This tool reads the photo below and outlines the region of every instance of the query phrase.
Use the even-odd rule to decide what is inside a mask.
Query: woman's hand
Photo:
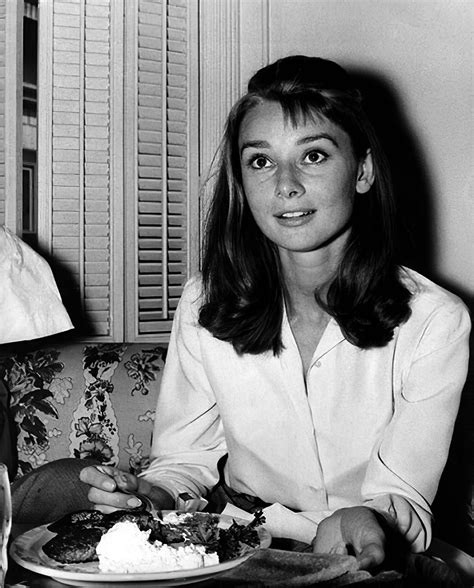
[[[367,569],[381,564],[385,558],[385,546],[386,540],[385,533],[373,511],[366,507],[351,507],[338,510],[319,524],[317,533],[312,543],[314,553],[336,553],[343,554],[352,553],[358,558],[360,569]]]
[[[139,507],[141,502],[138,498],[132,495],[135,492],[148,497],[158,510],[174,508],[174,499],[168,492],[156,486],[152,486],[149,482],[132,474],[120,470],[113,466],[89,466],[80,471],[80,481],[90,485],[88,497],[96,509],[106,513],[119,509],[127,509]]]

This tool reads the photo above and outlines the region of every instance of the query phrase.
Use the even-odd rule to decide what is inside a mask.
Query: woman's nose
[[[298,178],[295,170],[289,167],[280,171],[278,179],[276,194],[280,197],[289,198],[300,196],[304,193],[305,190],[304,187]]]

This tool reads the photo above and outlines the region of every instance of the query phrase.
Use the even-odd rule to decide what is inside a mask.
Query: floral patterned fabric
[[[95,457],[105,464],[118,466],[134,473],[141,471],[148,463],[157,396],[166,354],[165,348],[149,344],[100,344],[71,343],[40,347],[28,346],[28,350],[9,352],[3,347],[0,356],[0,375],[10,393],[10,409],[16,428],[19,466],[18,477],[47,462],[64,457]]]

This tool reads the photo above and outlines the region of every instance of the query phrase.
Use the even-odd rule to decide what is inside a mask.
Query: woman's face
[[[346,238],[349,231],[355,193],[367,193],[372,183],[372,162],[370,154],[361,162],[356,161],[348,134],[335,124],[325,118],[309,117],[302,119],[296,127],[292,125],[291,119],[286,119],[279,102],[263,101],[246,114],[241,124],[239,136],[239,148],[244,191],[255,221],[262,232],[281,249],[291,252],[305,252],[325,249]]]

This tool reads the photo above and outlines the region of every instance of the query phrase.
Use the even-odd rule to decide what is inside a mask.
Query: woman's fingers
[[[120,470],[116,470],[113,475],[117,488],[124,491],[133,492],[138,490],[138,480],[136,476],[130,473],[124,472]]]
[[[80,473],[80,480],[90,486],[88,493],[89,500],[94,504],[95,508],[105,513],[111,512],[117,509],[124,509],[135,508],[141,505],[141,501],[134,496],[128,493],[136,490],[138,486],[138,482],[136,476],[124,472],[111,466],[90,466],[83,469]]]
[[[382,564],[385,558],[385,551],[383,545],[379,542],[374,543],[369,543],[364,545],[359,553],[356,554],[360,569],[369,569],[377,566]]]
[[[110,466],[99,465],[86,467],[80,473],[80,480],[89,485],[88,498],[93,504],[95,508],[107,514],[118,509],[132,509],[143,505],[142,500],[133,494],[138,493],[148,497],[157,510],[166,509],[173,509],[175,505],[174,497],[162,488],[152,485],[144,479]]]
[[[141,500],[132,495],[123,493],[119,491],[111,492],[105,491],[95,487],[91,486],[88,493],[89,500],[94,504],[95,508],[105,513],[108,513],[118,509],[123,510],[137,507],[141,505]]]
[[[385,544],[386,540],[385,533],[380,524],[377,518],[371,509],[364,507],[355,507],[353,508],[343,509],[341,516],[341,532],[343,540],[346,544],[350,545],[358,560],[361,569],[367,569],[381,564],[385,558]]]
[[[353,507],[339,510],[319,523],[316,536],[312,544],[314,553],[336,553],[341,554],[354,553],[358,560],[361,569],[366,569],[380,565],[385,560],[385,534],[373,512],[365,507]]]
[[[100,466],[89,466],[82,469],[79,476],[81,481],[93,487],[100,488],[106,491],[111,492],[115,491],[117,485],[113,474],[119,470],[111,466]]]
[[[342,555],[346,555],[348,554],[347,545],[343,542],[339,542],[334,545],[329,551],[329,553],[333,554]]]
[[[336,512],[319,523],[316,535],[312,543],[313,553],[329,553],[338,546],[344,543],[342,537],[341,530],[340,511],[336,511]]]

